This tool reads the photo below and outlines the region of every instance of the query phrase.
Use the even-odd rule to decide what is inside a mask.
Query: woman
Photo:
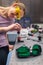
[[[11,6],[15,7],[19,6],[21,11],[20,14],[20,18],[19,20],[16,16],[15,21],[15,22],[20,24],[22,27],[23,28],[25,28],[30,27],[31,21],[30,17],[26,17],[26,6],[22,3],[19,2],[14,4]]]
[[[7,58],[9,51],[9,46],[6,36],[6,32],[11,30],[15,30],[20,31],[21,27],[21,25],[17,23],[14,24],[13,21],[13,17],[14,19],[16,15],[15,14],[15,8],[12,6],[8,7],[0,7],[0,65],[6,65]]]

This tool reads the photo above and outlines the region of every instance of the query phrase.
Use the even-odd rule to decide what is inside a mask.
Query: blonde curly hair
[[[24,4],[19,2],[18,3],[14,3],[10,6],[16,7],[14,6],[18,6],[24,9],[26,8]]]
[[[14,6],[19,6],[22,10],[23,8],[24,14],[25,16],[26,8],[25,4],[24,4],[20,2],[16,2],[18,3],[14,3],[10,6],[16,7]]]
[[[6,17],[9,9],[11,8],[9,7],[13,7],[18,6],[22,9],[23,9],[25,15],[25,5],[24,4],[19,2],[17,3],[14,2],[11,6],[7,7],[4,7],[0,6],[0,15],[3,15],[1,16]]]
[[[0,6],[0,15],[4,17],[6,17],[7,13],[9,9],[9,7],[4,7]]]

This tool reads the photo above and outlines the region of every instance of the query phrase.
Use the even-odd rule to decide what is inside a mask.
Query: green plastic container
[[[17,57],[21,58],[25,58],[30,56],[30,49],[29,48],[25,46],[23,46],[19,47],[17,50],[16,48]]]
[[[40,45],[36,44],[35,44],[32,49],[32,54],[33,56],[37,56],[40,55],[42,50]]]

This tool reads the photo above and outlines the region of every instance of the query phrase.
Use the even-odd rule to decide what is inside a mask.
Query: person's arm
[[[19,31],[21,29],[21,25],[17,23],[13,24],[7,27],[0,27],[0,32],[6,32],[11,30],[15,30]]]

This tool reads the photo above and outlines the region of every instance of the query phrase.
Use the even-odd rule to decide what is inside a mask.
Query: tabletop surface
[[[9,63],[7,61],[8,65],[43,65],[43,36],[42,36],[42,41],[38,42],[37,40],[39,39],[37,38],[38,33],[37,34],[35,34],[35,36],[32,37],[30,36],[30,37],[28,36],[28,37],[24,38],[24,42],[20,42],[20,43],[18,43],[16,42],[15,46],[14,46],[14,50],[12,52]],[[41,48],[42,48],[42,52],[40,56],[37,56],[37,57],[29,57],[29,58],[25,58],[25,59],[23,58],[23,59],[19,59],[19,58],[17,58],[17,56],[16,56],[16,49],[19,48],[20,46],[22,46],[22,45],[26,45],[27,47],[30,47],[31,46],[31,50],[34,44],[38,44],[41,45]],[[36,38],[36,40],[32,40]],[[30,38],[27,40],[27,38]],[[43,34],[42,34],[43,35]]]

